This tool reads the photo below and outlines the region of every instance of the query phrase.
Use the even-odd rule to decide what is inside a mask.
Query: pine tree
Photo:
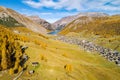
[[[2,45],[2,56],[1,65],[3,70],[7,69],[7,60],[6,49],[6,45],[7,37],[5,37],[3,42]]]

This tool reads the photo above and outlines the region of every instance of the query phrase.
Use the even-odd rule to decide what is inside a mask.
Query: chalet
[[[34,70],[31,70],[27,73],[32,74],[36,73],[35,72]]]
[[[39,64],[39,62],[32,62],[32,66],[38,66]]]

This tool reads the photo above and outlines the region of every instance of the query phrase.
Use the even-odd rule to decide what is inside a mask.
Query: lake
[[[55,35],[61,30],[55,30],[53,31],[48,33],[48,34]]]

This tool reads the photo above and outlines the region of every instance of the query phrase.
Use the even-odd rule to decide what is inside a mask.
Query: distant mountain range
[[[51,24],[45,20],[40,18],[39,16],[28,16],[22,15],[15,11],[11,9],[3,7],[0,7],[0,24],[4,25],[8,27],[25,27],[32,30],[33,31],[38,32],[42,34],[45,34],[49,31],[47,30],[51,31],[56,29],[59,30],[63,29],[62,30],[61,32],[60,30],[60,34],[66,34],[70,32],[76,32],[87,31],[87,33],[92,32],[90,33],[100,34],[112,34],[110,33],[116,34],[120,34],[120,27],[119,29],[120,23],[120,15],[118,14],[113,16],[109,16],[108,14],[100,12],[90,12],[80,13],[76,15],[70,16],[65,17],[59,20],[52,24]],[[109,29],[109,33],[108,32]]]
[[[15,11],[11,9],[3,7],[0,7],[0,24],[4,25],[8,27],[14,27],[21,26],[19,27],[23,26],[21,27],[26,27],[32,30],[33,31],[38,32],[44,34],[48,33],[47,32],[47,30],[41,25],[36,23],[23,15],[22,15]]]
[[[74,20],[82,16],[95,17],[99,17],[110,16],[108,14],[99,12],[87,12],[85,13],[80,13],[76,15],[70,16],[65,17],[59,20],[54,23],[53,24],[56,30],[57,29],[61,29],[65,27],[63,26],[65,26]]]

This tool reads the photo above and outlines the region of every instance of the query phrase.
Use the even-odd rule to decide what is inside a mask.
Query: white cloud
[[[97,1],[94,1],[94,0],[93,1],[89,1],[89,3],[86,4],[88,8],[88,11],[89,9],[96,10],[97,9],[97,10],[103,10],[103,11],[120,11],[120,6],[117,6],[117,5],[120,5],[119,3],[120,3],[120,1],[119,0],[112,0],[112,1],[111,0],[97,0]],[[109,3],[109,4],[106,4],[106,3]],[[106,4],[106,5],[105,4]],[[112,4],[112,5],[111,4]],[[113,6],[114,5],[114,6]]]
[[[44,11],[37,12],[39,11],[25,10],[21,11],[21,13],[28,15],[38,15],[42,18],[45,19],[50,22],[53,22],[63,17],[76,14],[79,12],[95,12],[93,11],[104,12],[110,14],[120,14],[120,0],[59,0],[56,2],[52,0],[38,0],[37,2],[34,0],[23,0],[23,3],[29,5],[27,6],[31,6],[31,7],[39,9],[44,7],[51,8],[55,10],[57,10],[52,12],[49,12],[48,10],[48,12],[42,9]],[[63,9],[68,10],[68,12],[57,11],[58,9]],[[70,11],[70,14],[69,11],[70,10],[71,10],[75,9],[76,11],[74,12]]]
[[[108,10],[119,10],[120,12],[120,5],[119,7],[117,6],[107,5],[103,5],[108,2],[109,2],[114,5],[119,5],[120,4],[120,0],[111,0],[113,1],[109,0],[60,0],[57,2],[52,1],[54,0],[39,0],[39,2],[35,2],[34,0],[23,0],[23,4],[24,3],[30,6],[35,8],[48,7],[49,8],[50,7],[54,9],[60,9],[65,8],[63,9],[69,10],[76,9],[77,11],[92,9]]]
[[[55,9],[59,9],[64,8],[67,10],[70,10],[75,9],[80,10],[82,8],[81,3],[83,3],[83,1],[81,0],[60,0],[57,2],[52,1],[54,0],[39,0],[39,2],[35,2],[34,0],[23,0],[23,4],[24,3],[32,7],[37,8],[46,7],[50,7]]]

